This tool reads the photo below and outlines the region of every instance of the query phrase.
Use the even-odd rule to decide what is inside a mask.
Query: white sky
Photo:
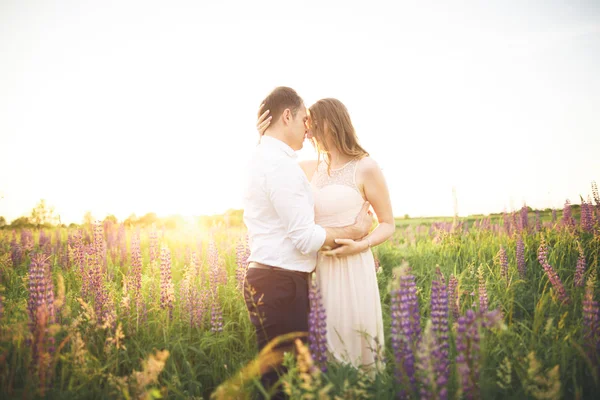
[[[600,11],[595,2],[521,1],[474,2],[392,1],[96,1],[0,1],[0,215],[10,221],[29,212],[42,197],[60,213],[63,222],[80,222],[88,209],[99,219],[111,212],[121,219],[132,213],[200,215],[240,207],[245,161],[256,142],[255,119],[258,103],[277,85],[293,86],[309,105],[322,97],[336,97],[347,105],[362,144],[382,166],[391,192],[395,215],[452,215],[452,187],[456,187],[460,215],[518,209],[524,202],[533,207],[561,207],[567,197],[578,204],[580,194],[588,196],[592,180],[600,181]],[[313,156],[310,149],[301,151],[301,159]]]

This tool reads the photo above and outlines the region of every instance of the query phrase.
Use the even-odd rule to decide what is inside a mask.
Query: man
[[[336,248],[335,239],[342,238],[359,239],[367,235],[372,223],[372,218],[368,212],[369,204],[365,203],[354,225],[340,228],[324,228],[314,223],[314,204],[310,184],[296,160],[295,151],[302,149],[307,132],[307,112],[302,100],[292,88],[277,87],[263,100],[263,108],[270,111],[270,123],[252,157],[249,165],[247,186],[244,196],[244,221],[248,229],[251,252],[246,280],[245,298],[252,322],[256,330],[259,350],[275,337],[292,332],[307,332],[309,307],[308,292],[309,278],[316,265],[317,252],[323,247]],[[268,388],[278,380],[278,371],[272,371],[262,376],[262,384]],[[283,398],[279,392],[274,398]]]

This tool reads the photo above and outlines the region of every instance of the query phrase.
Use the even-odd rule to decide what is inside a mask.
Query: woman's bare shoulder
[[[380,166],[379,165],[373,158],[369,156],[365,156],[359,160],[357,167],[357,172],[363,174],[367,174],[380,170]]]

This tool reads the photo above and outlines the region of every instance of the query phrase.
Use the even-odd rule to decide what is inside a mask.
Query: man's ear
[[[291,109],[285,109],[282,114],[282,119],[284,124],[287,125],[289,124],[292,119]]]

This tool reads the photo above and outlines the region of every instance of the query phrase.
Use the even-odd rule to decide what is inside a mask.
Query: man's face
[[[308,118],[307,111],[304,105],[301,105],[297,113],[290,126],[291,130],[291,140],[293,144],[292,148],[295,150],[300,150],[303,146],[304,140],[308,133]]]

